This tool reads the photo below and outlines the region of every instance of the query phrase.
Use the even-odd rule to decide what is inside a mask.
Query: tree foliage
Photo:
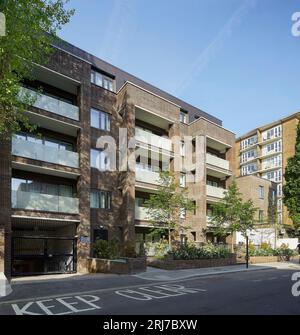
[[[57,33],[63,25],[69,22],[70,18],[73,14],[73,10],[69,10],[65,9],[65,5],[70,0],[0,0],[0,12],[4,13],[6,20],[6,36],[0,38],[0,131],[1,137],[8,138],[10,134],[19,130],[21,121],[27,129],[31,129],[24,114],[28,105],[32,102],[30,97],[25,95],[20,99],[20,84],[22,80],[26,78],[31,79],[34,64],[38,64],[42,65],[46,64],[53,50],[52,45],[57,37]]]
[[[167,228],[169,233],[169,246],[171,249],[171,234],[176,235],[182,230],[184,231],[189,228],[184,223],[184,221],[181,217],[182,212],[185,212],[194,210],[195,206],[192,200],[187,197],[187,189],[180,186],[172,172],[160,172],[160,184],[157,193],[151,195],[149,199],[145,202],[148,214],[156,228]]]
[[[293,222],[294,228],[296,235],[300,235],[300,121],[297,127],[297,133],[295,149],[295,155],[289,159],[287,164],[284,177],[286,183],[283,188],[283,202],[288,207],[289,215]]]
[[[237,232],[241,232],[245,237],[249,230],[253,229],[255,222],[255,214],[257,210],[254,206],[252,200],[244,202],[243,201],[236,182],[233,182],[229,187],[224,197],[221,201],[217,203],[212,205],[211,228],[215,235],[220,236],[225,236]]]

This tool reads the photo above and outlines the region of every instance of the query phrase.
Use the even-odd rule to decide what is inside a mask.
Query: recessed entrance
[[[12,246],[11,250],[12,260],[12,276],[40,275],[45,274],[75,273],[77,269],[77,248],[76,223],[56,222],[47,222],[40,220],[36,222],[30,219],[19,219],[13,222]]]

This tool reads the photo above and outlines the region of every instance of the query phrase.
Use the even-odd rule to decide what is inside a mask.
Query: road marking
[[[207,292],[203,289],[193,288],[187,288],[181,285],[156,285],[149,287],[142,287],[135,290],[129,290],[131,289],[123,290],[118,290],[114,292],[121,296],[131,299],[143,301],[146,301],[154,299],[161,299],[180,296],[188,294],[192,294],[202,292]]]
[[[100,297],[89,295],[82,295],[80,296],[71,296],[63,298],[50,299],[46,299],[37,301],[32,301],[28,303],[21,307],[17,304],[13,304],[11,305],[16,315],[65,315],[73,313],[79,313],[100,309],[102,308],[94,303],[100,300]],[[85,308],[78,309],[73,306],[81,303]],[[66,302],[65,299],[73,299],[73,302]],[[61,312],[62,307],[66,308],[68,311]],[[30,312],[29,308],[34,308]],[[88,308],[85,307],[89,306]]]
[[[79,296],[83,294],[98,294],[111,291],[114,292],[117,290],[146,287],[149,287],[149,282],[146,284],[138,284],[126,286],[113,287],[101,289],[97,289],[88,291],[81,291],[71,292],[63,294],[59,294],[47,296],[43,296],[27,298],[20,299],[8,300],[0,302],[0,306],[2,305],[22,303],[42,300],[47,299],[57,299],[58,297],[65,298],[63,297],[75,296]],[[199,282],[199,278],[197,278],[193,277],[193,278],[182,279],[176,280],[177,283],[183,282],[198,281],[197,285],[198,283],[203,284],[203,281]],[[159,285],[170,284],[170,281],[164,281],[160,282],[156,282],[155,285]],[[171,281],[173,283],[176,281]]]
[[[276,280],[278,278],[276,277],[269,277],[271,278],[269,278],[265,279],[270,281],[271,280]]]
[[[262,282],[264,280],[262,279],[258,279],[254,280],[251,281],[255,282]]]

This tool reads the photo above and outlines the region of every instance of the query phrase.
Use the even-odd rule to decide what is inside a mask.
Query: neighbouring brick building
[[[186,157],[184,136],[190,136],[192,140],[191,170],[175,172],[181,186],[188,186],[189,195],[196,203],[195,213],[189,213],[182,218],[190,228],[186,235],[189,240],[200,242],[206,241],[207,214],[210,204],[221,199],[235,169],[235,137],[233,133],[223,128],[220,120],[113,66],[65,42],[60,42],[47,66],[36,66],[34,72],[35,81],[25,81],[23,91],[37,96],[37,100],[27,113],[30,122],[38,125],[39,136],[20,131],[9,143],[2,143],[0,147],[0,272],[3,267],[8,276],[14,275],[86,271],[86,258],[92,254],[92,244],[96,238],[109,239],[117,237],[124,249],[134,242],[146,240],[151,225],[142,203],[158,188],[159,171],[166,165],[172,171],[175,159],[182,160]],[[135,156],[136,171],[110,171],[111,162],[103,151],[96,145],[100,136],[111,136],[115,141],[118,155],[122,150]],[[131,137],[136,139],[136,144],[128,149],[120,141],[130,142]],[[175,144],[170,139],[175,136],[181,138],[179,150],[175,150]],[[156,159],[149,160],[151,151],[157,153]],[[127,131],[125,138],[120,136],[120,128]],[[117,154],[116,164],[121,163]],[[42,87],[42,93],[35,92]]]
[[[282,196],[283,198],[282,188],[284,184],[284,175],[288,159],[295,154],[296,129],[300,118],[300,113],[296,113],[287,117],[263,126],[257,128],[238,138],[236,142],[236,165],[235,172],[236,176],[255,175],[276,183],[277,187],[277,200],[278,224],[291,225],[292,223],[289,217],[287,209],[283,204]]]

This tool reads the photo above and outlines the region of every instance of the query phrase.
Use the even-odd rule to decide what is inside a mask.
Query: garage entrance
[[[12,237],[12,276],[36,275],[47,274],[70,273],[76,272],[76,253],[77,239],[52,237],[43,237],[24,236],[20,237]]]
[[[47,219],[17,218],[13,218],[12,224],[11,257],[11,268],[12,276],[24,276],[50,274],[63,274],[76,272],[77,268],[77,238],[76,234],[77,228],[77,224],[73,222],[59,221],[51,221]]]

